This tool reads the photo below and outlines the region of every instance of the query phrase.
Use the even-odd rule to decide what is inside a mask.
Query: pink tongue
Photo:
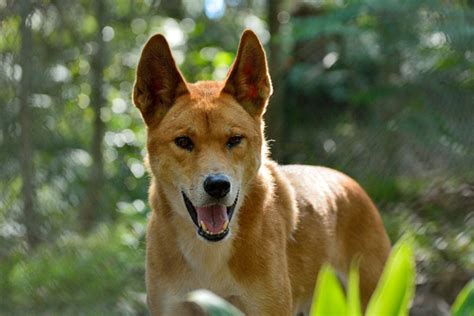
[[[215,234],[221,232],[224,228],[225,222],[228,220],[227,209],[224,205],[215,204],[217,205],[213,205],[204,207],[196,207],[198,223],[204,222],[205,225],[208,231]]]

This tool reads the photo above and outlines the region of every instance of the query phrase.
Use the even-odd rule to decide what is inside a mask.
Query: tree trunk
[[[284,94],[285,90],[282,78],[284,71],[283,62],[284,64],[281,43],[279,39],[280,27],[280,23],[278,16],[285,4],[285,1],[277,0],[272,0],[268,2],[268,13],[269,29],[271,37],[269,48],[269,69],[272,80],[273,92],[267,112],[266,116],[267,126],[267,139],[271,140],[270,144],[272,156],[275,160],[281,160],[283,152],[283,148],[282,139],[284,123]]]
[[[158,9],[158,13],[161,14],[177,19],[182,19],[183,15],[182,0],[162,0],[159,5]]]
[[[29,18],[32,8],[31,1],[25,0],[20,3],[20,16],[21,20],[20,31],[21,41],[19,61],[22,70],[22,74],[18,90],[19,105],[20,107],[19,116],[21,134],[20,135],[20,146],[19,150],[21,175],[22,181],[23,215],[23,221],[26,231],[27,244],[33,249],[40,241],[38,221],[38,215],[35,208],[35,197],[34,176],[35,172],[34,163],[33,132],[33,117],[30,105],[30,99],[33,88],[32,85],[32,75],[33,41],[32,37],[31,22]]]
[[[92,158],[92,164],[89,177],[87,192],[82,207],[81,215],[82,217],[82,228],[86,231],[92,227],[97,218],[97,211],[101,208],[100,194],[103,185],[104,179],[102,145],[105,128],[105,125],[101,118],[101,108],[106,102],[103,95],[103,73],[105,66],[105,43],[102,37],[102,31],[105,26],[106,16],[106,9],[105,0],[98,0],[94,2],[95,4],[95,11],[98,24],[98,28],[96,40],[97,50],[93,56],[91,61],[92,77],[91,105],[95,116],[94,120],[92,145],[90,150]]]

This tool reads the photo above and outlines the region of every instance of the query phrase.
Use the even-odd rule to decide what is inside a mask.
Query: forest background
[[[408,231],[416,237],[417,293],[411,315],[445,315],[459,290],[474,274],[474,0],[425,0],[409,1],[381,0],[352,1],[334,0],[309,1],[287,0],[123,0],[0,0],[0,314],[146,314],[144,279],[144,235],[149,207],[147,203],[148,176],[142,162],[145,155],[145,129],[137,109],[131,104],[131,93],[140,50],[150,35],[159,32],[166,36],[186,80],[223,80],[234,57],[240,34],[246,28],[254,29],[266,47],[275,91],[266,114],[267,130],[274,158],[281,163],[319,164],[341,170],[359,181],[374,199],[380,210],[392,242]]]

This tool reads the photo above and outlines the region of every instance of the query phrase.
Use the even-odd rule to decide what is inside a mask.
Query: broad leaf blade
[[[451,311],[453,316],[469,316],[474,315],[474,279],[472,279],[461,291],[457,297],[452,307]]]
[[[405,238],[398,242],[394,247],[385,267],[379,283],[369,303],[366,316],[377,316],[381,315],[392,316],[399,316],[408,315],[409,304],[412,298],[414,291],[415,266],[413,256],[413,247],[412,242]]]
[[[319,273],[318,279],[313,299],[310,315],[313,316],[341,315],[342,316],[346,315],[347,309],[346,303],[342,288],[334,273],[333,269],[326,265],[322,267]]]
[[[358,264],[353,263],[350,269],[347,288],[347,316],[361,316],[360,296],[359,283],[359,272]]]

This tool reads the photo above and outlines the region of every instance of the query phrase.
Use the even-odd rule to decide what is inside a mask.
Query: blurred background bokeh
[[[336,168],[357,179],[375,200],[393,243],[406,231],[416,236],[417,292],[412,315],[445,315],[456,294],[474,273],[474,0],[328,0],[312,1],[290,0],[0,0],[0,315],[146,314],[144,279],[144,233],[148,213],[147,194],[148,177],[142,162],[145,153],[145,130],[139,114],[131,102],[131,92],[141,47],[152,33],[162,32],[171,44],[175,58],[187,80],[223,80],[234,57],[242,29],[251,28],[258,34],[266,49],[275,91],[267,112],[267,133],[275,159],[282,163],[318,164]]]

